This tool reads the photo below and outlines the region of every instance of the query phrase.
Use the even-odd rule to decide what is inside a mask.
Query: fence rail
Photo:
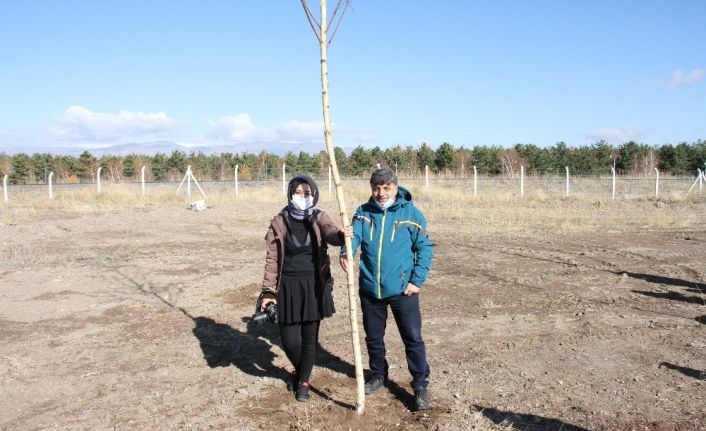
[[[565,175],[525,175],[523,170],[516,176],[499,176],[477,175],[476,171],[467,176],[459,176],[429,175],[427,170],[423,176],[399,177],[400,183],[412,186],[439,186],[451,188],[476,196],[506,195],[560,197],[560,196],[621,198],[625,199],[668,196],[685,196],[690,193],[701,194],[706,183],[706,177],[700,169],[694,177],[661,177],[656,168],[653,176],[620,176],[616,175],[588,176],[572,176],[567,167]],[[40,190],[46,188],[48,199],[53,199],[55,194],[65,190],[86,189],[93,188],[97,194],[103,193],[101,184],[119,184],[133,186],[144,195],[148,189],[171,187],[178,191],[187,178],[189,186],[187,193],[191,196],[190,181],[202,184],[207,189],[233,189],[237,198],[241,188],[249,189],[281,184],[284,194],[287,178],[264,180],[239,180],[237,167],[233,180],[211,181],[196,179],[189,168],[181,181],[144,181],[144,175],[142,181],[114,182],[105,183],[98,170],[96,177],[99,181],[87,183],[68,183],[52,182],[50,173],[48,183],[36,184],[8,184],[8,175],[3,176],[3,199],[5,203],[9,202],[12,190]],[[317,177],[321,189],[333,190],[330,176]],[[356,177],[342,179],[348,183],[366,185],[369,180]]]

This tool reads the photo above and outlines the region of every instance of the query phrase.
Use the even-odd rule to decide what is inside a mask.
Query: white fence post
[[[282,168],[282,191],[284,195],[287,195],[286,184],[286,179],[285,175],[286,175],[285,171],[286,167],[286,164],[283,163]]]
[[[141,188],[142,194],[144,197],[145,193],[145,168],[147,168],[143,165],[141,169]]]
[[[704,179],[704,173],[699,169],[697,169],[699,173],[699,194],[703,193],[702,192],[702,183]]]
[[[429,181],[428,178],[428,165],[425,165],[425,186],[428,186]]]
[[[191,180],[193,180],[203,197],[206,198],[206,196],[203,190],[198,183],[191,170],[191,166],[188,165],[186,173],[184,177],[177,188],[176,193],[180,193],[179,192],[185,180],[187,183],[187,194],[190,199],[191,197]]]
[[[186,175],[187,179],[187,194],[190,199],[191,197],[191,175],[192,177],[191,167],[189,164],[188,166]]]
[[[55,172],[51,171],[48,176],[48,188],[49,198],[52,199],[53,199],[52,180],[54,173]]]
[[[478,196],[477,195],[477,169],[475,165],[473,166],[474,178],[473,183],[474,197]]]
[[[655,197],[658,198],[659,196],[659,170],[656,168],[654,168],[655,172],[656,172],[655,191]]]
[[[101,192],[101,176],[102,166],[99,166],[97,170],[96,175],[97,193],[100,194]]]
[[[524,197],[524,166],[521,165],[520,168],[520,187],[521,197]]]
[[[613,201],[615,199],[616,183],[616,172],[615,167],[611,167],[612,177],[612,197]]]
[[[570,182],[569,167],[567,166],[565,167],[566,173],[566,196],[567,198],[570,194]]]
[[[234,174],[234,180],[235,192],[235,196],[238,197],[239,193],[239,180],[238,176],[239,172],[239,165],[238,163],[235,167]]]
[[[4,202],[7,203],[8,201],[8,188],[7,183],[9,175],[5,174],[3,178],[3,182],[4,198]]]

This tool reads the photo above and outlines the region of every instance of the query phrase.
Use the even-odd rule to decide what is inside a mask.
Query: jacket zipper
[[[393,232],[391,236],[391,242],[394,242],[396,231],[399,227],[400,226],[404,224],[408,224],[412,225],[416,227],[420,230],[422,230],[422,226],[419,224],[415,222],[408,220],[404,220],[400,221],[395,221],[393,229]]]
[[[383,241],[385,221],[387,212],[385,209],[383,216],[380,229],[379,238],[379,246],[377,262],[377,267],[378,271],[377,275],[378,299],[382,299],[381,292],[381,262]]]

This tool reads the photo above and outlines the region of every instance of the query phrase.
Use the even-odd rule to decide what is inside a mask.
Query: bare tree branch
[[[345,6],[338,21],[335,26],[334,30],[331,35],[329,39],[328,44],[330,46],[344,16],[350,4],[351,0],[344,0],[346,1]],[[331,22],[332,24],[334,20],[339,7],[343,0],[339,0],[331,18]]]
[[[305,0],[301,0],[301,3],[305,11],[306,15],[311,27],[320,43],[321,43],[321,38],[320,31],[321,27],[314,17]],[[317,28],[319,29],[317,32]]]

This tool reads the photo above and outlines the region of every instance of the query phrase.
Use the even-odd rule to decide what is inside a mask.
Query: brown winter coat
[[[272,221],[265,237],[266,249],[265,271],[262,283],[262,294],[270,293],[276,294],[279,288],[284,259],[286,231],[286,226],[283,218],[287,208],[276,215]],[[331,277],[330,266],[330,259],[327,252],[327,244],[340,247],[344,242],[344,233],[336,226],[327,213],[317,209],[312,217],[315,221],[312,226],[313,238],[318,256],[319,267],[316,271],[322,286]]]

